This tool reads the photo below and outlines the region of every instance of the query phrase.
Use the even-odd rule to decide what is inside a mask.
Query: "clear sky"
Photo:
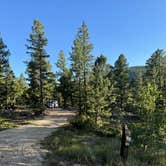
[[[84,19],[87,24],[90,34],[90,40],[94,45],[93,55],[97,56],[103,53],[108,59],[109,63],[114,64],[120,53],[124,53],[128,60],[129,66],[144,65],[146,61],[157,48],[166,49],[166,0],[0,0],[0,29],[1,35],[11,52],[10,63],[17,77],[21,72],[25,72],[26,67],[24,63],[28,58],[26,54],[26,40],[31,32],[31,27],[34,19],[39,19],[44,24],[46,36],[48,38],[48,42],[47,52],[51,55],[50,60],[55,71],[55,63],[60,49],[63,49],[67,57],[69,57],[69,53],[78,28]]]

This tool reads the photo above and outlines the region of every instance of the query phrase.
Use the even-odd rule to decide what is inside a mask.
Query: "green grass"
[[[100,166],[119,166],[123,165],[120,158],[119,154],[120,144],[120,137],[113,137],[99,136],[94,132],[85,130],[81,130],[75,129],[69,126],[66,127],[60,128],[56,131],[49,137],[42,142],[44,147],[51,151],[47,155],[44,165],[56,165],[56,166],[65,164],[71,166],[75,164],[80,164],[88,166],[93,166],[91,165]],[[155,154],[147,153],[146,154],[131,146],[129,153],[128,161],[127,165],[130,166],[166,166],[166,159],[164,158],[164,154],[159,156]]]
[[[1,117],[0,118],[0,131],[6,129],[16,127],[20,125],[20,123],[13,121],[13,120]]]
[[[28,120],[33,118],[31,117],[24,117],[20,116],[19,112],[15,111],[8,111],[10,112],[4,111],[6,112],[0,112],[0,131],[11,128],[20,126],[21,125],[28,124]]]

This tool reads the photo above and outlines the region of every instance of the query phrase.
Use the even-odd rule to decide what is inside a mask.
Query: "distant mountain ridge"
[[[146,70],[145,66],[131,66],[133,67],[129,67],[129,72],[130,80],[131,80],[135,79],[137,74],[140,73],[142,76],[144,74]]]

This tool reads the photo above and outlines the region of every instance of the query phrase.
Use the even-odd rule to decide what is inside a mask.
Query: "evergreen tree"
[[[140,107],[138,100],[137,102],[138,97],[138,93],[141,91],[143,84],[143,74],[142,76],[141,72],[138,72],[134,80],[130,82],[130,87],[132,95],[132,104],[133,108],[132,106],[133,110],[137,111],[135,110],[139,109],[139,105]]]
[[[13,72],[9,66],[7,67],[6,67],[4,75],[3,81],[1,85],[1,97],[2,95],[1,100],[1,107],[7,109],[14,108],[15,102],[15,77]]]
[[[166,78],[164,78],[165,69],[164,64],[164,57],[165,53],[164,50],[160,49],[158,49],[158,51],[157,49],[147,61],[146,64],[146,72],[145,74],[146,80],[152,83],[160,89],[162,88],[164,83],[164,79],[166,79]]]
[[[0,76],[1,80],[3,78],[5,77],[3,77],[6,69],[9,65],[9,59],[10,53],[8,49],[7,48],[7,47],[4,43],[2,38],[0,38]]]
[[[160,94],[160,92],[157,88],[157,87],[152,84],[154,83],[147,83],[141,87],[137,93],[137,98],[136,98],[138,106],[139,106],[139,116],[140,120],[135,127],[133,131],[136,133],[134,138],[134,142],[136,142],[136,144],[143,145],[145,151],[148,148],[150,148],[163,143],[164,139],[164,131],[163,133],[165,126],[164,122],[165,120],[165,111],[160,108],[161,109],[158,109],[156,103]]]
[[[115,63],[114,70],[114,74],[115,88],[115,92],[116,102],[115,104],[118,109],[120,112],[120,114],[124,113],[126,107],[129,99],[129,74],[127,61],[124,55],[122,54],[121,54],[118,59]]]
[[[48,61],[47,63],[47,72],[45,78],[43,82],[43,90],[44,98],[45,100],[50,99],[54,99],[56,95],[56,85],[57,87],[55,77],[55,73],[52,72],[52,67],[50,63]]]
[[[16,95],[15,84],[15,78],[14,73],[10,67],[8,67],[6,73],[6,81],[5,85],[6,89],[6,95],[5,93],[6,99],[6,104],[7,108],[13,108],[16,103],[16,98],[15,93]]]
[[[27,70],[29,85],[29,91],[28,89],[29,96],[30,100],[31,98],[31,103],[34,108],[40,108],[40,111],[35,112],[38,113],[42,113],[44,109],[44,81],[47,80],[48,67],[47,60],[47,59],[49,56],[46,51],[45,48],[46,45],[47,47],[47,40],[44,35],[44,28],[40,21],[36,20],[35,20],[33,25],[32,28],[32,32],[30,35],[28,40],[26,40],[30,43],[27,46],[28,51],[27,52],[30,56],[31,58],[29,62],[27,62]]]
[[[136,134],[134,134],[135,138],[134,139],[136,144],[143,145],[145,151],[146,149],[150,150],[156,146],[157,145],[164,143],[165,132],[165,119],[166,115],[165,110],[165,99],[164,95],[165,93],[163,88],[164,86],[164,81],[166,77],[164,75],[165,71],[164,66],[164,54],[163,50],[157,50],[146,63],[146,72],[144,76],[144,80],[138,78],[138,80],[136,86],[135,85],[136,91],[135,102],[140,113],[136,115],[140,118],[139,124],[138,122],[135,126],[133,130]]]
[[[157,106],[159,110],[164,109],[166,108],[166,101],[164,88],[166,80],[166,65],[165,54],[164,50],[160,49],[159,49],[157,50],[156,50],[148,60],[147,59],[146,66],[145,81],[149,83],[149,82],[155,86],[156,86],[159,91],[159,95],[156,101],[156,108]]]
[[[79,29],[75,41],[74,39],[74,44],[72,48],[71,57],[71,68],[73,75],[75,89],[74,96],[76,103],[78,103],[80,114],[87,111],[88,89],[89,74],[91,70],[92,66],[92,57],[91,52],[93,47],[92,44],[89,43],[89,34],[88,29],[84,21],[82,25]]]
[[[66,60],[65,55],[63,51],[64,50],[60,50],[59,57],[58,55],[58,60],[56,64],[56,66],[61,70],[58,72],[58,76],[59,74],[60,76],[64,74],[67,69],[66,64]]]
[[[164,105],[165,109],[166,109],[166,54],[163,58],[163,76],[164,78],[162,90]]]
[[[96,59],[93,71],[91,82],[91,89],[92,89],[89,106],[89,111],[91,115],[91,118],[94,119],[95,124],[98,126],[102,126],[110,116],[111,115],[109,106],[111,101],[109,100],[108,100],[110,96],[110,81],[108,76],[109,74],[110,67],[106,62],[106,57],[102,55]]]
[[[67,106],[67,102],[69,99],[71,91],[70,88],[71,88],[70,85],[70,79],[71,77],[70,70],[67,69],[66,65],[66,61],[65,56],[63,51],[61,50],[59,54],[58,60],[56,65],[58,65],[56,66],[60,69],[58,73],[59,79],[59,83],[60,83],[58,88],[59,92],[61,95],[63,99],[63,103],[62,104],[65,109]]]
[[[8,50],[6,45],[4,43],[2,38],[0,38],[0,108],[4,108],[5,106],[7,109],[7,104],[8,104],[7,100],[8,96],[8,81],[9,67],[10,69],[9,64],[9,58],[10,54],[9,50]]]
[[[16,100],[16,104],[19,105],[25,105],[25,101],[26,103],[25,98],[25,94],[28,87],[26,81],[26,80],[23,74],[21,74],[18,79],[17,77],[15,80],[15,95],[14,95]]]

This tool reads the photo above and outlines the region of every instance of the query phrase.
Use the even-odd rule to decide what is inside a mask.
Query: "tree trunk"
[[[42,114],[43,110],[43,84],[42,71],[42,58],[40,54],[40,114]]]
[[[78,86],[79,90],[79,112],[81,115],[81,110],[82,112],[81,107],[81,85],[80,76],[79,79],[79,88]]]

